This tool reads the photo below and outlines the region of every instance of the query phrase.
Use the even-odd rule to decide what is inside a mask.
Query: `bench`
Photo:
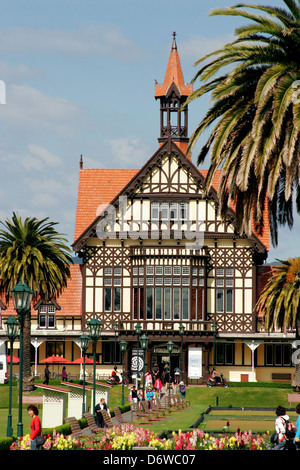
[[[272,373],[272,380],[279,381],[291,381],[292,375],[291,377],[291,373]]]
[[[295,403],[300,403],[300,393],[295,393],[293,394],[288,394],[288,401],[290,405],[291,408],[291,404],[292,402]]]

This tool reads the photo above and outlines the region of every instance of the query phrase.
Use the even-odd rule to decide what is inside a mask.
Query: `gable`
[[[118,211],[120,200],[130,201],[129,206],[133,204],[133,200],[144,201],[144,216],[147,210],[146,220],[150,218],[150,201],[158,200],[200,201],[196,209],[202,211],[204,219],[208,214],[212,221],[209,230],[213,233],[220,232],[225,228],[226,232],[234,234],[234,222],[235,214],[233,204],[228,210],[228,227],[223,224],[221,220],[217,220],[216,211],[218,203],[217,190],[220,171],[217,172],[209,195],[205,196],[203,192],[203,185],[207,172],[199,169],[193,164],[173,141],[170,139],[163,144],[140,170],[84,170],[84,174],[80,173],[80,188],[78,196],[74,250],[79,251],[90,238],[97,236],[96,228],[98,223],[102,223],[107,214],[108,207]],[[251,242],[258,251],[264,251],[269,248],[268,239],[268,229],[264,235],[253,235]],[[134,218],[127,205],[126,219]],[[142,214],[139,208],[137,213]]]

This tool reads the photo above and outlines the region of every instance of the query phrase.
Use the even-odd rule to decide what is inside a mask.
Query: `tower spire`
[[[181,107],[186,101],[188,97],[192,92],[193,88],[191,84],[186,84],[183,75],[179,56],[177,48],[176,37],[176,32],[173,32],[173,37],[171,50],[163,84],[155,84],[155,99],[160,99],[160,132],[159,143],[163,143],[166,139],[170,138],[186,153],[189,139],[188,136],[188,110],[187,105],[182,112]]]

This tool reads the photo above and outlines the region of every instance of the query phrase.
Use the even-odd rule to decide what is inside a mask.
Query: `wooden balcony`
[[[135,330],[136,325],[139,323],[141,327],[141,334],[146,334],[150,340],[154,341],[168,338],[174,340],[179,341],[181,340],[180,329],[179,330],[180,325],[184,325],[184,333],[183,337],[185,342],[188,340],[190,341],[200,338],[212,341],[213,335],[212,321],[183,321],[181,322],[177,321],[155,320],[142,320],[136,321],[128,320],[118,321],[118,332],[119,338],[122,338],[136,341],[137,337]]]

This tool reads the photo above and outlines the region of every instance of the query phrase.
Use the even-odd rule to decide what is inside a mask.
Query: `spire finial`
[[[176,32],[173,32],[173,40],[172,47],[172,51],[175,50],[177,50],[176,37]]]
[[[83,169],[83,157],[81,153],[80,160],[80,165],[79,163],[80,169]]]

